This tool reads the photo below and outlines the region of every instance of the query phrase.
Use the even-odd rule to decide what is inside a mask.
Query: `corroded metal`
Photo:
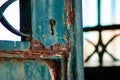
[[[31,33],[31,37],[27,38],[25,36],[25,40],[28,41],[26,45],[25,42],[20,42],[22,43],[18,46],[12,46],[12,49],[10,48],[9,50],[9,46],[5,49],[2,48],[0,52],[0,58],[3,62],[2,67],[0,64],[0,68],[7,65],[3,63],[8,63],[11,65],[7,67],[11,69],[9,70],[10,72],[12,67],[13,72],[14,71],[20,71],[18,70],[13,70],[11,63],[11,62],[15,63],[15,64],[14,68],[18,68],[17,64],[22,65],[20,69],[22,70],[21,74],[23,71],[23,76],[19,79],[24,80],[73,80],[83,80],[83,65],[82,58],[82,35],[79,35],[83,33],[82,32],[81,18],[82,18],[80,13],[81,7],[77,7],[78,2],[80,5],[81,1],[81,0],[54,0],[30,0],[30,12],[31,18],[29,21],[31,22],[30,26],[32,29]],[[23,26],[24,30],[23,31],[23,33],[26,28],[25,21]],[[15,74],[16,80],[20,80],[16,78],[19,74],[17,74],[16,76]],[[8,80],[15,80],[10,77]],[[0,76],[1,74],[5,72],[3,70],[1,73],[0,71]],[[7,78],[3,77],[5,78],[0,78],[0,79],[4,80]],[[3,46],[5,45],[0,44]],[[26,23],[29,24],[29,23],[30,22]],[[25,48],[22,47],[26,46],[25,47]],[[3,69],[6,70],[6,69],[7,68]],[[28,24],[27,27],[28,29]]]
[[[69,27],[74,25],[75,17],[74,4],[74,0],[66,0],[66,6],[65,4],[66,14],[66,23],[68,26]]]
[[[63,66],[64,67],[66,68],[64,73],[66,73],[67,67],[68,58],[70,50],[69,45],[69,40],[68,43],[65,44],[67,45],[55,44],[53,45],[48,48],[46,48],[42,42],[38,42],[38,41],[34,39],[30,39],[30,46],[29,50],[23,51],[18,51],[20,50],[14,51],[0,51],[0,55],[1,59],[8,58],[8,59],[10,58],[15,59],[19,61],[24,62],[26,60],[34,60],[41,59],[45,60],[42,62],[46,63],[49,69],[51,76],[52,80],[61,80],[62,76],[61,78],[62,75],[67,77],[67,74],[63,75],[62,72],[62,64],[60,61],[59,60],[58,62],[56,57],[60,57],[57,59],[65,59],[65,64],[63,64],[64,65],[66,66]],[[69,37],[67,37],[68,41],[69,39]],[[55,58],[56,60],[53,59]],[[58,70],[59,68],[59,72]]]

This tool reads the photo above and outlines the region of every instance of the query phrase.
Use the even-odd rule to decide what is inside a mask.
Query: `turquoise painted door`
[[[3,7],[0,7],[0,12],[1,12],[0,16],[0,20],[3,25],[12,32],[16,34],[17,35],[22,36],[26,41],[19,42],[15,41],[14,42],[10,41],[0,41],[0,80],[84,80],[83,66],[83,62],[82,41],[82,13],[81,4],[82,4],[81,0],[30,0],[26,0],[26,2],[28,1],[29,3],[29,9],[30,16],[26,15],[25,13],[21,16],[22,18],[21,22],[22,24],[22,28],[21,32],[16,31],[6,20],[3,15],[4,11],[2,11]],[[10,5],[11,3],[15,1],[16,0],[8,0],[4,6],[8,4]],[[24,3],[21,7],[24,7],[22,11],[27,7],[24,6],[28,5],[28,3]],[[26,33],[29,32],[29,28],[31,28],[31,29],[30,33]],[[23,25],[28,24],[27,27]],[[20,0],[21,2],[24,1],[24,0]]]

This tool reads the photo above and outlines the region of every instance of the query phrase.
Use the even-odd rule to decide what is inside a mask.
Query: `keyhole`
[[[53,28],[56,23],[57,22],[53,19],[50,20],[51,34],[54,35],[54,28]]]

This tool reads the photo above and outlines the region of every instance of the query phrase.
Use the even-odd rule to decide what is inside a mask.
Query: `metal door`
[[[17,35],[22,36],[22,42],[13,41],[0,41],[0,80],[84,80],[83,65],[82,38],[82,13],[81,4],[82,4],[81,0],[20,0],[21,6],[22,7],[21,12],[22,16],[21,17],[21,32],[16,31],[6,20],[4,16],[2,15],[4,12],[5,8],[10,7],[8,6],[16,0],[8,0],[0,9],[1,14],[0,15],[0,20],[3,25],[12,32],[16,34]],[[26,14],[29,13],[29,15]],[[26,10],[25,12],[23,11]]]

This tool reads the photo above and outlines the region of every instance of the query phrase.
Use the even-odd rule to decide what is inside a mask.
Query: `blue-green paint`
[[[42,62],[43,61],[38,61],[28,60],[29,61],[25,61],[24,64],[25,76],[26,80],[51,80],[50,73],[48,67],[46,66],[47,65]]]
[[[24,62],[20,62],[14,59],[10,59],[8,62],[8,60],[0,61],[0,79],[3,80],[51,80],[50,73],[48,67],[47,68],[46,64],[39,60],[37,61],[31,60],[27,60]],[[44,73],[44,72],[48,72],[49,73]]]
[[[0,41],[0,50],[28,50],[29,49],[29,45],[30,43],[29,42],[25,42],[13,41]]]
[[[66,42],[65,37],[66,31],[65,18],[64,20],[65,16],[64,17],[65,13],[65,7],[64,5],[65,1],[63,0],[58,0],[60,1],[54,0],[32,0],[31,5],[32,5],[31,9],[32,7],[32,28],[33,32],[32,37],[44,43],[47,47],[53,44],[58,43],[64,43]],[[52,19],[56,20],[56,25],[52,28],[54,28],[54,35],[51,35],[50,22],[51,18]]]
[[[84,69],[83,62],[84,64],[83,57],[83,32],[82,25],[83,27],[82,22],[82,0],[75,0],[75,16],[76,14],[75,21],[75,33],[74,37],[75,41],[74,43],[75,47],[74,45],[74,49],[75,61],[74,59],[75,63],[75,67],[74,65],[75,71],[75,75],[76,73],[75,80],[84,80]]]
[[[65,44],[67,43],[67,41],[65,37],[68,34],[70,38],[70,45],[71,51],[69,57],[67,68],[67,76],[68,80],[84,80],[83,59],[83,44],[82,39],[83,41],[82,34],[82,0],[73,0],[74,4],[75,14],[75,22],[68,30],[68,25],[66,22],[66,10],[65,6],[66,4],[66,0],[31,0],[31,15],[32,35],[33,39],[35,39],[41,42],[47,47],[48,47],[56,43]],[[26,60],[21,62],[16,60],[18,58],[23,58],[23,56],[21,55],[17,55],[13,57],[12,58],[12,54],[8,54],[10,55],[1,55],[0,68],[0,80],[51,80],[52,77],[50,73],[49,66],[43,61],[46,60],[59,60],[61,63],[62,73],[61,80],[65,80],[65,61],[63,55],[62,57],[55,55],[57,56],[49,56],[47,57],[34,60]],[[0,50],[22,50],[24,51],[29,49],[29,42],[16,42],[4,41],[0,41]],[[57,22],[56,23],[53,28],[54,30],[54,35],[51,34],[50,20],[53,19]],[[70,5],[71,5],[71,3],[67,3]]]

